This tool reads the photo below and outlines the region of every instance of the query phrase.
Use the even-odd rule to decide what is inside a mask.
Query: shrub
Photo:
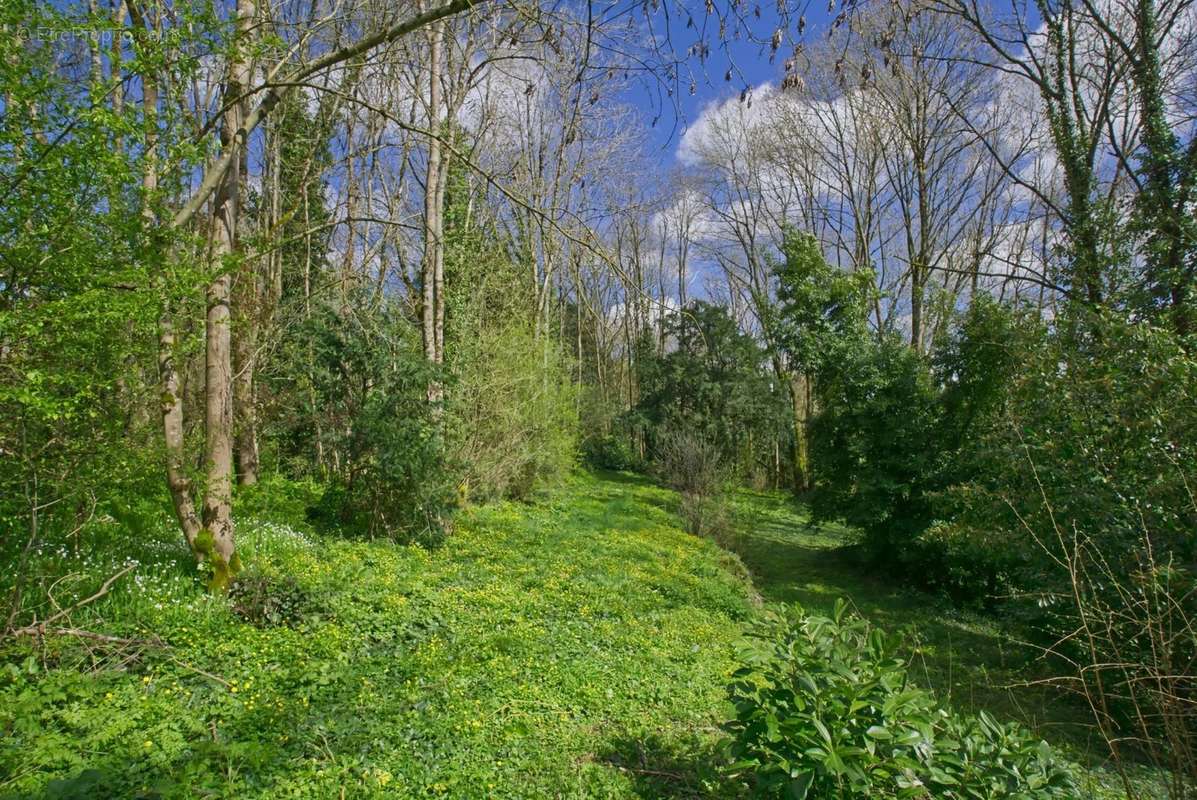
[[[723,494],[725,476],[721,454],[716,446],[692,431],[672,429],[658,435],[655,450],[654,470],[661,480],[681,494],[678,510],[687,531],[695,535],[710,538],[721,546],[731,549],[734,544],[734,527],[727,501]]]
[[[820,518],[839,518],[862,530],[872,555],[889,560],[900,557],[931,521],[927,481],[936,472],[938,454],[934,445],[936,394],[930,372],[921,357],[893,335],[888,335],[880,340],[863,340],[842,351],[844,356],[837,365],[822,372],[816,385],[821,411],[811,424],[811,459],[817,481],[811,496],[812,512]]]
[[[430,407],[423,395],[425,381],[409,374],[406,381],[398,370],[393,383],[373,393],[355,422],[352,434],[351,461],[346,476],[325,492],[321,504],[345,530],[370,536],[429,543],[439,540],[455,500],[452,472],[446,468],[443,445]],[[415,376],[427,371],[412,364]]]
[[[1064,320],[1052,336],[1024,354],[1022,367],[1002,414],[972,443],[973,478],[952,490],[954,538],[969,548],[1009,562],[1009,614],[1020,614],[1051,658],[1048,663],[1061,672],[1059,683],[1091,704],[1095,722],[1117,762],[1133,752],[1171,770],[1173,797],[1191,797],[1197,783],[1197,639],[1192,635],[1197,614],[1197,537],[1197,499],[1197,361],[1173,332],[1143,324],[1092,316]]]
[[[454,384],[447,396],[446,423],[448,453],[462,471],[461,496],[483,500],[504,497],[525,499],[534,489],[569,474],[577,456],[578,402],[569,359],[552,334],[553,325],[529,302],[526,280],[528,266],[500,243],[507,240],[492,220],[486,221],[472,211],[474,195],[467,172],[457,163],[448,172],[445,214],[445,364]]]
[[[658,436],[654,450],[654,469],[662,481],[685,496],[709,497],[718,492],[723,480],[721,458],[717,447],[697,434],[687,430],[674,429],[665,431]]]
[[[679,513],[683,520],[687,531],[694,535],[709,538],[725,549],[734,551],[737,544],[734,521],[728,504],[722,494],[709,497],[683,494],[679,506]]]
[[[588,437],[583,441],[582,454],[587,464],[595,468],[622,471],[634,471],[641,467],[640,460],[628,437],[614,434],[606,434]]]
[[[769,365],[768,354],[754,337],[743,332],[726,309],[706,302],[695,302],[662,318],[660,337],[647,332],[635,343],[635,380],[640,396],[628,417],[643,432],[650,451],[658,450],[670,431],[688,431],[713,447],[728,477],[744,478],[757,469],[778,472],[776,458],[779,447],[789,451],[788,432],[791,424],[791,406],[787,392]]]
[[[1009,578],[1016,559],[1006,547],[989,548],[961,540],[952,524],[939,524],[954,508],[942,495],[952,486],[993,469],[993,457],[976,446],[1011,401],[1011,385],[1031,354],[1041,347],[1045,337],[1043,326],[1024,314],[979,297],[948,334],[940,338],[933,356],[925,359],[893,335],[840,346],[838,360],[821,371],[816,385],[822,411],[812,423],[812,457],[817,479],[811,501],[816,516],[842,519],[863,530],[869,556],[901,571],[911,580],[962,602],[986,601],[1009,590]]]
[[[449,395],[447,421],[451,430],[450,445],[456,462],[461,465],[470,496],[482,499],[501,497],[526,498],[533,489],[571,472],[577,454],[577,419],[575,390],[569,379],[568,365],[559,347],[544,337],[538,338],[518,320],[458,342],[452,352],[453,390]]]
[[[328,437],[337,454],[331,484],[313,510],[313,517],[336,526],[344,532],[399,540],[431,542],[439,539],[455,501],[454,486],[456,476],[446,456],[440,410],[427,400],[430,382],[443,379],[437,370],[426,362],[413,337],[392,309],[386,309],[375,318],[336,319],[325,333],[324,350],[330,363],[328,392],[342,408],[344,432]],[[359,381],[336,381],[331,377],[337,369],[352,372],[343,365],[351,365],[365,376]]]
[[[931,694],[911,684],[905,663],[896,656],[898,642],[849,611],[841,599],[830,618],[808,615],[795,605],[784,616],[771,615],[747,637],[738,654],[742,665],[734,674],[729,690],[737,715],[725,726],[732,735],[733,770],[752,775],[761,795],[803,798],[958,798],[1042,800],[1077,796],[1070,768],[1044,744],[1013,725],[1002,725],[985,715],[975,719],[956,716],[938,705]]]
[[[229,588],[228,597],[235,615],[247,622],[262,627],[293,626],[315,611],[313,599],[292,576],[277,577],[254,571],[239,574]]]

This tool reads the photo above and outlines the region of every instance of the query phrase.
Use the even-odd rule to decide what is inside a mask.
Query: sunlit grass
[[[750,587],[732,570],[728,554],[679,530],[668,510],[668,493],[637,480],[605,481],[579,476],[564,491],[534,505],[502,504],[469,511],[440,549],[318,537],[300,524],[257,517],[241,524],[241,544],[251,570],[296,577],[315,608],[295,627],[256,627],[233,616],[227,601],[205,595],[173,530],[162,524],[138,551],[140,564],[108,597],[76,616],[74,624],[121,636],[160,638],[165,647],[148,649],[116,671],[90,660],[79,643],[61,639],[40,650],[27,645],[7,650],[0,685],[0,795],[37,796],[56,778],[81,797],[340,797],[548,797],[659,796],[664,791],[735,793],[717,774],[724,683],[732,664],[731,643],[752,611]],[[100,543],[90,556],[54,566],[98,578],[120,563]]]
[[[677,496],[633,475],[577,475],[560,491],[529,504],[503,503],[467,511],[444,546],[434,549],[317,535],[301,521],[311,487],[277,484],[257,489],[242,502],[240,549],[254,574],[294,577],[309,603],[296,624],[260,628],[235,616],[228,600],[205,594],[190,557],[165,514],[150,513],[134,540],[116,519],[101,519],[81,538],[48,546],[36,556],[34,574],[72,576],[58,585],[61,601],[85,594],[128,563],[136,567],[106,598],[71,617],[77,627],[163,645],[112,649],[67,639],[9,647],[0,654],[0,796],[201,798],[476,797],[737,797],[746,787],[724,777],[720,722],[728,717],[724,688],[734,664],[732,646],[760,603],[801,603],[812,612],[826,612],[843,596],[876,624],[906,634],[915,676],[953,706],[1024,723],[1083,763],[1098,768],[1101,754],[1079,707],[1040,687],[1019,687],[1035,654],[1009,639],[994,619],[961,612],[927,595],[907,590],[854,555],[852,531],[833,525],[812,525],[803,507],[784,494],[740,492],[733,499],[737,529],[729,541],[736,555],[683,532],[674,514]],[[1115,786],[1112,774],[1095,768],[1088,780]]]

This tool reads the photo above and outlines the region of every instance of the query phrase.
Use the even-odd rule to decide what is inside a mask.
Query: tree
[[[1197,229],[1188,208],[1197,178],[1197,150],[1194,146],[1192,117],[1194,53],[1189,41],[1193,8],[1190,0],[1095,3],[1085,0],[1038,0],[1015,3],[1006,14],[989,15],[973,0],[936,0],[931,9],[958,18],[974,30],[989,50],[991,69],[1025,82],[1039,97],[1050,144],[1059,162],[1065,199],[1058,203],[1044,186],[1023,181],[1016,161],[1002,160],[1002,167],[1040,198],[1068,236],[1063,281],[1071,297],[1089,306],[1133,307],[1146,314],[1166,313],[1175,330],[1184,335],[1192,328],[1192,288],[1196,273]]]
[[[673,349],[661,356],[645,358],[640,364],[641,398],[635,412],[647,423],[650,454],[659,439],[671,431],[687,433],[716,447],[721,461],[744,478],[756,471],[766,474],[775,471],[774,454],[777,432],[785,429],[785,389],[769,376],[766,352],[751,336],[742,332],[724,308],[696,300],[687,307],[667,316],[664,322],[665,339]]]
[[[809,425],[814,411],[814,386],[827,366],[850,354],[853,346],[867,335],[866,320],[874,289],[872,275],[866,271],[844,272],[826,263],[816,239],[788,228],[782,243],[783,261],[774,265],[773,272],[777,280],[777,300],[767,313],[766,325],[793,378],[790,388],[795,434],[794,462],[799,488],[810,489]]]
[[[233,456],[233,394],[231,277],[244,253],[238,250],[237,228],[243,185],[242,166],[249,137],[274,111],[287,94],[313,76],[365,54],[375,48],[472,6],[471,0],[456,0],[370,33],[311,62],[290,68],[285,60],[268,68],[269,86],[262,88],[252,86],[250,58],[254,45],[256,7],[251,0],[238,0],[234,10],[234,37],[228,44],[228,63],[221,116],[219,150],[201,176],[196,187],[167,224],[167,231],[179,231],[190,223],[210,197],[213,201],[209,256],[215,274],[207,288],[205,398],[205,450],[206,472],[201,528],[193,531],[188,485],[171,492],[187,542],[211,567],[213,589],[224,590],[240,565],[235,550],[232,510]],[[170,368],[174,353],[164,352],[159,361],[169,366],[163,370],[163,397],[174,398],[178,391]],[[176,418],[182,407],[172,403],[164,418],[167,437],[177,442]],[[164,349],[174,344],[169,334],[163,341]]]

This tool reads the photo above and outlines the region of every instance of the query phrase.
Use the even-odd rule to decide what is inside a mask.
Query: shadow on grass
[[[594,468],[588,468],[588,471],[596,477],[608,483],[622,484],[641,488],[650,487],[654,485],[649,479],[642,475],[633,472]]]
[[[740,781],[728,777],[724,772],[724,755],[709,743],[694,737],[678,742],[667,742],[655,734],[645,737],[624,736],[610,743],[608,750],[599,754],[599,759],[630,776],[636,796],[644,798],[734,798],[747,796],[747,787]]]
[[[838,525],[813,525],[804,506],[784,495],[743,491],[736,497],[739,534],[734,547],[766,601],[800,604],[811,613],[830,614],[837,598],[846,598],[867,619],[887,631],[904,634],[915,679],[954,707],[969,714],[985,710],[1001,718],[1018,721],[1053,742],[1065,744],[1075,758],[1092,765],[1103,761],[1106,752],[1090,721],[1089,710],[1053,687],[1026,684],[1028,676],[1037,678],[1042,668],[1036,650],[1013,640],[1002,632],[996,620],[959,610],[940,597],[904,587],[895,575],[864,559],[851,531]]]

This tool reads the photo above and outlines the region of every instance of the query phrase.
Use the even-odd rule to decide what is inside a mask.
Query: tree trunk
[[[224,591],[240,565],[235,553],[232,507],[233,449],[233,403],[231,285],[237,246],[237,225],[242,179],[242,158],[236,153],[215,192],[211,238],[211,260],[217,273],[207,289],[205,368],[205,458],[207,473],[202,519],[203,529],[196,543],[196,549],[208,562],[212,570],[211,589]],[[237,97],[249,84],[249,67],[244,55],[252,29],[254,10],[252,0],[236,0],[238,45],[236,58],[231,62],[225,97]],[[236,103],[227,108],[221,127],[221,152],[226,153],[244,147],[238,136],[245,103]]]
[[[929,267],[931,202],[927,181],[926,146],[921,138],[914,156],[917,179],[919,236],[916,254],[911,264],[911,345],[915,352],[921,354],[923,350],[924,318],[924,304]]]
[[[235,410],[234,416],[236,428],[235,438],[238,484],[247,486],[254,485],[258,482],[259,454],[257,437],[254,380],[256,363],[257,331],[253,313],[242,310],[238,314],[239,325],[234,342],[235,368],[234,398]],[[237,296],[238,306],[244,308],[241,304],[242,296]]]
[[[258,479],[258,452],[254,384],[260,310],[260,297],[259,280],[254,260],[242,259],[238,266],[233,288],[232,308],[235,318],[235,326],[232,332],[234,377],[233,392],[233,416],[237,482],[241,485],[255,485]],[[245,200],[245,177],[248,172],[248,148],[242,148],[237,184],[238,198],[237,213],[240,214]],[[248,112],[248,103],[242,100],[238,125]],[[238,249],[235,235],[233,248]]]
[[[923,297],[925,289],[923,283],[923,267],[917,260],[910,266],[911,282],[911,329],[910,338],[911,346],[917,354],[922,352],[923,306]]]
[[[233,451],[231,328],[229,258],[233,255],[236,211],[235,184],[239,169],[229,170],[225,183],[216,195],[212,237],[212,258],[220,272],[207,289],[205,368],[205,459],[207,470],[202,522],[205,528],[196,544],[197,550],[213,567],[213,589],[227,588],[234,549],[234,536],[231,506]],[[231,195],[227,184],[233,184]]]
[[[435,206],[437,210],[437,243],[433,275],[435,304],[434,313],[434,338],[436,353],[435,363],[443,365],[444,359],[445,293],[444,278],[444,266],[445,244],[443,239],[445,196],[447,185],[448,172],[442,156],[442,162],[438,169]],[[439,25],[434,34],[439,36]]]
[[[175,513],[188,546],[194,549],[201,525],[193,501],[190,482],[185,472],[184,425],[184,409],[179,374],[174,361],[175,335],[168,290],[159,274],[154,276],[158,291],[163,297],[163,307],[158,322],[158,357],[160,404],[165,447],[165,468],[167,485]],[[144,132],[143,149],[142,202],[141,213],[148,230],[155,230],[157,222],[153,206],[158,187],[157,157],[158,137],[157,107],[159,100],[157,75],[148,70],[142,74],[142,103]],[[135,37],[147,36],[148,20],[135,13],[132,19]],[[150,256],[159,257],[158,244],[154,243]]]
[[[188,545],[194,552],[201,525],[191,494],[191,484],[184,470],[185,463],[183,398],[181,393],[179,376],[174,361],[175,336],[171,312],[165,308],[159,318],[158,333],[158,358],[164,438],[166,447],[166,472],[167,484],[176,516]]]
[[[804,374],[793,374],[790,380],[790,391],[792,403],[795,440],[794,447],[794,487],[796,492],[805,492],[811,488],[811,480],[809,458],[809,422],[811,402],[809,380]]]
[[[443,299],[440,295],[443,290],[443,215],[441,187],[442,147],[438,134],[441,99],[440,64],[442,25],[434,24],[430,34],[429,73],[429,127],[433,134],[429,138],[424,210],[424,250],[422,268],[422,335],[425,358],[431,365],[440,365],[443,353]],[[429,402],[439,407],[443,400],[443,386],[437,377],[429,383],[427,395]]]

